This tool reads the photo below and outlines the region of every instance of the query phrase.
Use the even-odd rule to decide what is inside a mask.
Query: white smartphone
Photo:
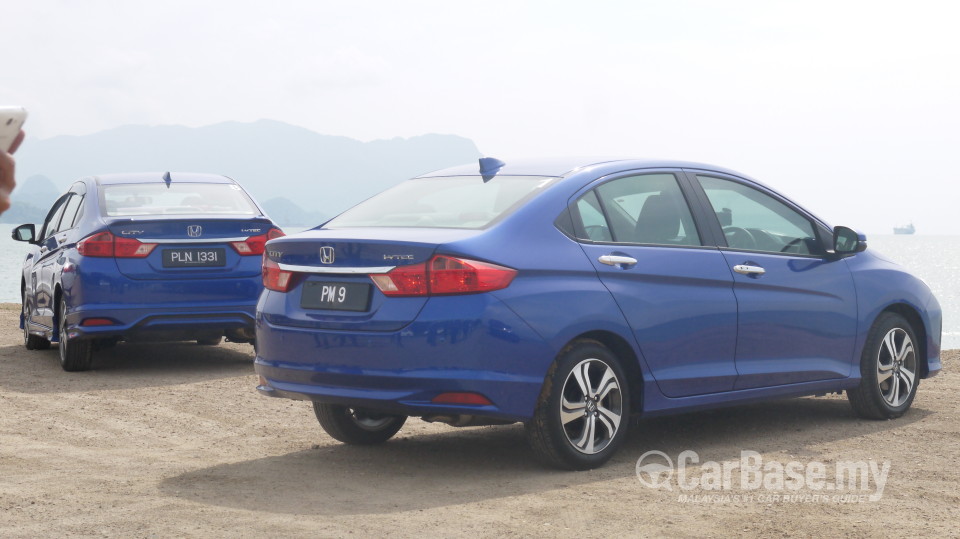
[[[27,111],[23,107],[11,106],[0,106],[0,150],[7,151],[10,147],[17,136],[27,116]]]

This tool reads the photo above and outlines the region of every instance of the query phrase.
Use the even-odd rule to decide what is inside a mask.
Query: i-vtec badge
[[[143,233],[143,231],[141,230],[125,230],[121,231],[122,236],[123,235],[138,235]]]
[[[384,254],[383,257],[384,260],[413,260],[415,255],[409,254],[391,254],[393,255]]]
[[[241,229],[241,232],[248,233],[254,233],[261,232],[262,228],[248,228],[246,229]]]
[[[326,264],[333,264],[335,260],[335,255],[334,248],[329,246],[325,246],[320,248],[320,259],[321,263]]]
[[[202,234],[202,227],[199,225],[189,225],[187,228],[187,235],[190,237],[200,237]]]

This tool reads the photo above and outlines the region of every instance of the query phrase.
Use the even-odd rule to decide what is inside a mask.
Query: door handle
[[[762,275],[765,273],[765,269],[763,267],[750,265],[736,265],[732,268],[735,272],[746,275]]]
[[[598,258],[599,263],[611,266],[631,266],[637,264],[637,260],[629,256],[613,255],[603,255]]]

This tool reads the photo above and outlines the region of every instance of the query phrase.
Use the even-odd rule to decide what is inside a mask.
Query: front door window
[[[740,183],[714,177],[699,175],[698,179],[716,213],[723,230],[727,245],[732,249],[806,255],[821,254],[812,223],[804,216],[773,197]]]

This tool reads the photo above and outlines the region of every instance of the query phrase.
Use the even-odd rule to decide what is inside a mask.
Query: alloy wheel
[[[877,380],[882,398],[889,405],[895,407],[901,406],[910,396],[914,388],[917,369],[917,362],[914,345],[908,333],[901,328],[895,327],[886,334],[879,349],[877,361]]]
[[[620,428],[623,412],[623,401],[619,381],[615,372],[610,366],[598,359],[585,359],[575,366],[565,380],[561,397],[560,420],[569,443],[578,451],[585,454],[595,454],[603,451],[614,438]]]
[[[67,334],[66,313],[65,307],[62,303],[59,310],[58,323],[59,353],[62,365],[66,363],[68,356],[67,350],[68,344]]]
[[[396,420],[395,416],[388,415],[369,412],[363,409],[349,408],[347,412],[354,423],[362,429],[370,431],[378,431],[383,429],[388,426]]]

